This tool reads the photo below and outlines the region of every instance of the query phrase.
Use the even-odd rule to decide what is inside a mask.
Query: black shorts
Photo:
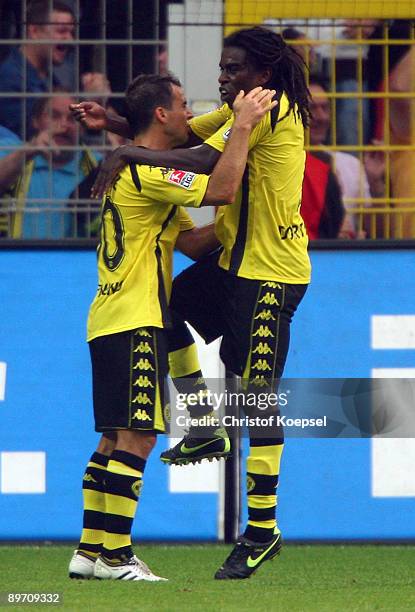
[[[222,269],[218,264],[219,253],[214,253],[200,260],[185,270],[174,279],[170,307],[181,318],[190,323],[207,343],[223,335],[220,351],[222,360],[229,371],[249,381],[263,379],[278,380],[282,375],[289,346],[290,328],[292,317],[307,289],[307,284],[288,284],[274,281],[245,279],[232,274]]]
[[[89,342],[93,379],[93,397],[95,424],[95,431],[102,432],[126,429],[166,432],[168,428],[169,416],[169,402],[167,382],[168,366],[168,356],[164,330],[152,327],[145,327],[100,337]]]

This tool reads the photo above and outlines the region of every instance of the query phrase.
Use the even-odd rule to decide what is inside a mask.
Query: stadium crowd
[[[415,234],[414,207],[415,189],[413,172],[415,136],[414,97],[393,97],[394,93],[415,93],[415,51],[412,24],[407,20],[394,20],[389,23],[368,19],[340,21],[323,20],[277,28],[304,60],[312,94],[313,119],[310,127],[304,185],[302,212],[310,238],[413,238]],[[65,117],[54,111],[57,100],[74,92],[105,105],[112,90],[122,91],[128,83],[109,61],[97,71],[88,59],[90,47],[77,43],[80,30],[91,36],[91,3],[81,2],[81,17],[78,24],[71,0],[27,0],[13,4],[1,3],[0,12],[9,25],[3,28],[3,39],[21,37],[21,44],[3,45],[0,57],[0,184],[1,193],[0,237],[43,239],[91,237],[97,234],[97,203],[89,199],[89,189],[96,175],[96,166],[111,147],[123,143],[111,134],[97,134],[71,123],[69,113]],[[132,66],[140,71],[166,74],[168,66],[167,48],[161,46],[156,59]],[[390,39],[401,39],[401,44],[388,44],[386,63],[384,46],[370,43],[387,35]],[[364,97],[367,92],[385,93],[385,97]],[[114,98],[119,111],[120,98]],[[43,124],[37,119],[43,111]],[[146,49],[140,48],[141,55],[146,56]],[[340,44],[356,40],[356,44]],[[276,28],[271,22],[267,27]]]

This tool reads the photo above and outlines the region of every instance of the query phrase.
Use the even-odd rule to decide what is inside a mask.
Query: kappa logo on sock
[[[86,473],[83,478],[83,481],[88,482],[90,482],[97,483],[97,479],[96,481],[91,474],[87,473]]]
[[[256,484],[254,479],[252,476],[248,475],[247,477],[246,484],[247,491],[248,493],[253,491],[255,487]]]
[[[142,479],[138,479],[132,484],[131,489],[133,493],[136,497],[139,497],[141,493],[141,488],[142,490],[143,483]]]

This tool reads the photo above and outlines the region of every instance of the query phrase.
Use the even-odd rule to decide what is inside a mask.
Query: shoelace
[[[133,559],[138,568],[144,573],[149,576],[155,575],[153,573],[147,565],[140,559],[134,555]]]
[[[249,548],[248,545],[242,542],[239,542],[232,551],[227,560],[228,561],[238,561],[242,559],[246,556],[246,549]]]

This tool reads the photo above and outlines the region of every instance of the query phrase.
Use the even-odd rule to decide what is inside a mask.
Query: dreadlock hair
[[[252,28],[242,29],[227,36],[224,41],[224,47],[235,47],[244,48],[248,60],[258,71],[269,67],[272,71],[272,76],[266,86],[280,92],[284,91],[289,101],[289,106],[286,114],[280,120],[284,118],[293,110],[301,119],[304,127],[308,127],[310,116],[309,104],[310,100],[310,94],[307,87],[305,76],[306,66],[302,58],[293,48],[286,44],[280,35],[263,27],[257,26]]]

